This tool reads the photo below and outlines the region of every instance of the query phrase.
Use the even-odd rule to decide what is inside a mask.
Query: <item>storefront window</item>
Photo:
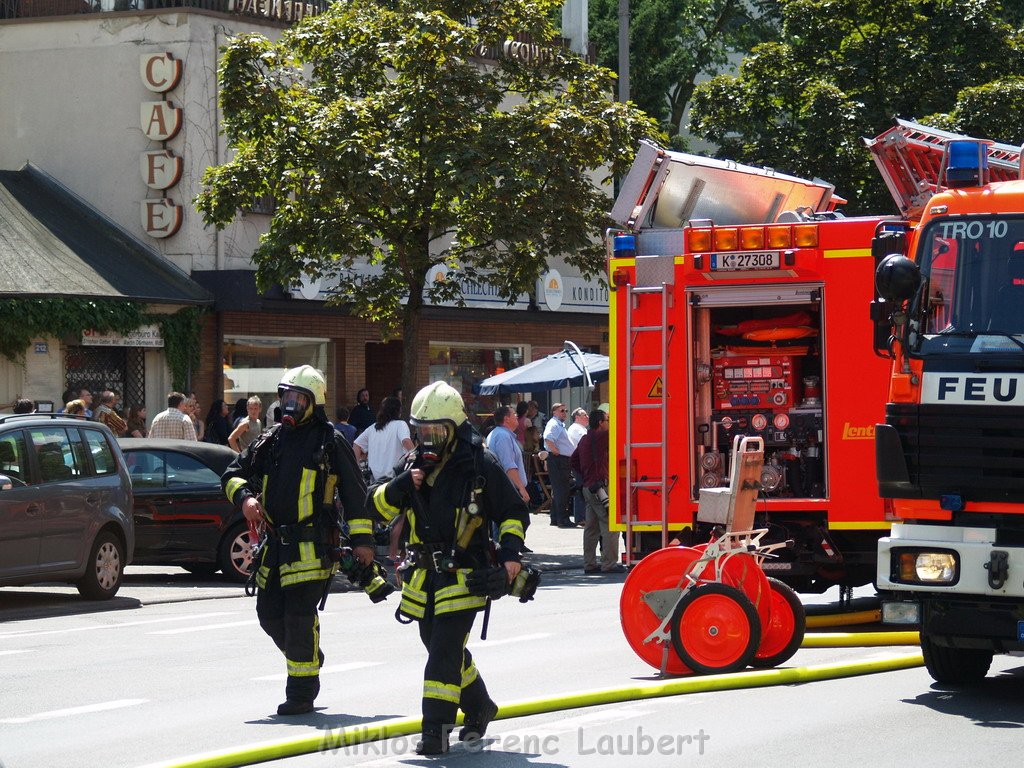
[[[478,396],[473,393],[473,385],[489,377],[522,365],[524,360],[524,349],[520,347],[486,347],[432,342],[429,346],[429,376],[431,382],[441,380],[446,381],[462,393],[470,416],[479,424],[492,414],[499,401],[495,396]]]
[[[284,372],[291,368],[306,364],[325,372],[327,364],[327,340],[319,339],[227,337],[224,343],[224,400],[232,407],[238,399],[258,395],[262,401],[264,411],[277,397],[277,386]]]

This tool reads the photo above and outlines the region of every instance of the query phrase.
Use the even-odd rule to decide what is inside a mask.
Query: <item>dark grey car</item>
[[[72,581],[84,597],[96,600],[113,598],[121,585],[124,567],[131,561],[134,549],[131,483],[120,448],[109,429],[102,424],[64,415],[27,414],[0,417],[0,587],[50,581]]]

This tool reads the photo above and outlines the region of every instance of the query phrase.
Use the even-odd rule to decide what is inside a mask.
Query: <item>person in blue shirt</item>
[[[523,501],[529,504],[530,500],[527,488],[527,475],[522,450],[515,436],[515,430],[518,424],[516,409],[511,406],[499,406],[494,415],[497,426],[487,436],[487,447],[496,457]]]
[[[334,425],[337,431],[341,433],[346,439],[350,445],[354,442],[357,432],[355,427],[348,423],[350,413],[348,408],[342,406],[336,407],[336,421]]]

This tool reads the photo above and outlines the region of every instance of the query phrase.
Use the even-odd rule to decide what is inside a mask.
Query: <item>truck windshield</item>
[[[918,307],[923,318],[923,336],[918,352],[923,355],[938,353],[975,353],[997,351],[1014,351],[1018,354],[1024,353],[1024,270],[1024,215],[961,217],[934,220],[929,224],[920,241],[918,259],[926,288],[922,295],[923,305]]]

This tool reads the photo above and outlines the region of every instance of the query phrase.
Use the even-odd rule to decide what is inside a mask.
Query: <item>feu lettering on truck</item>
[[[1011,374],[989,373],[925,373],[922,377],[922,387],[921,404],[928,404],[1015,406],[1024,405],[1024,376]]]

